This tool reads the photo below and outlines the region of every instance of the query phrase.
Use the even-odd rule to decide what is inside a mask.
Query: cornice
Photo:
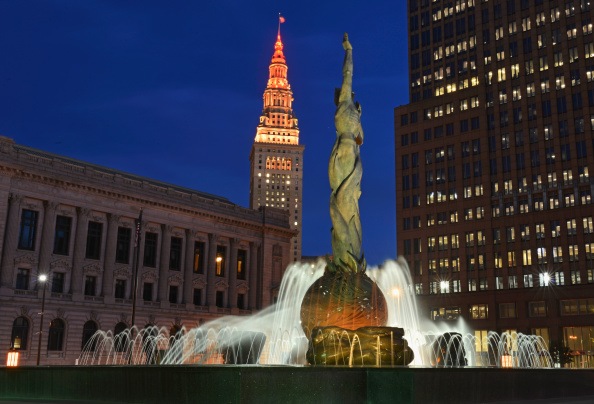
[[[138,194],[146,193],[147,195],[130,195],[130,188],[123,186],[123,182],[111,182],[107,183],[103,180],[93,179],[93,181],[103,181],[103,184],[96,185],[91,182],[77,182],[55,177],[64,175],[64,173],[35,167],[19,168],[1,164],[0,172],[14,177],[36,182],[59,188],[76,192],[83,192],[125,201],[137,206],[143,206],[147,209],[152,208],[164,209],[187,215],[243,228],[254,231],[261,231],[261,212],[239,206],[223,200],[208,199],[197,194],[184,193],[180,191],[168,192],[168,188],[162,187],[162,194],[159,200],[155,199],[153,195],[148,195],[152,191],[142,188],[137,189]],[[196,207],[189,206],[189,203],[201,205]],[[100,186],[113,188],[108,190]],[[121,191],[117,189],[118,185],[122,187]],[[42,175],[41,171],[46,171]]]

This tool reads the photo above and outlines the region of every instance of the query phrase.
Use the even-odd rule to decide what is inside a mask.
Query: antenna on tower
[[[280,12],[279,12],[278,29],[278,37],[280,37],[280,28],[281,24],[285,22],[286,21],[284,17],[282,16]]]

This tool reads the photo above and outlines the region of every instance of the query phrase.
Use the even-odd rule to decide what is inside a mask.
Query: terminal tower
[[[301,232],[302,224],[303,156],[304,146],[299,144],[299,134],[298,121],[294,114],[292,106],[293,96],[287,77],[288,68],[283,51],[283,45],[280,33],[280,23],[285,20],[280,16],[279,23],[279,28],[269,69],[269,78],[263,96],[263,109],[260,118],[250,156],[251,168],[250,191],[250,207],[255,210],[262,206],[289,210],[291,228],[300,232],[292,239],[290,255],[291,261],[299,261],[301,257],[302,236]]]

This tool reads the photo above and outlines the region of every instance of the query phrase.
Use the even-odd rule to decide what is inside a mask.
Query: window
[[[459,318],[461,311],[460,307],[440,307],[438,308],[432,308],[430,311],[430,315],[432,320],[456,320]]]
[[[202,304],[202,289],[200,288],[194,288],[193,291],[193,304],[196,306],[201,306]]]
[[[82,342],[81,349],[89,351],[94,353],[97,343],[97,339],[92,338],[98,330],[98,326],[95,321],[89,320],[83,326]]]
[[[246,298],[246,294],[244,293],[238,293],[237,298],[237,308],[241,310],[247,309],[246,308],[246,303],[245,305]]]
[[[225,296],[224,291],[216,291],[216,307],[224,307],[224,298]]]
[[[64,284],[65,274],[61,272],[54,272],[51,277],[52,282],[51,291],[53,293],[64,293]]]
[[[19,290],[28,290],[29,288],[29,269],[22,268],[18,268],[17,271],[16,283],[15,288]]]
[[[588,217],[585,217],[582,219],[583,223],[583,227],[585,235],[586,234],[590,234],[594,232],[594,224],[592,216]]]
[[[225,263],[226,251],[226,247],[222,246],[217,246],[216,256],[215,260],[216,268],[216,275],[219,276],[225,276]],[[218,306],[221,307],[223,306]]]
[[[488,283],[487,278],[479,278],[479,289],[482,290],[488,290]],[[479,266],[480,264],[480,256],[479,258]]]
[[[26,350],[27,348],[29,328],[29,322],[27,318],[20,316],[13,321],[11,338],[10,343],[10,347],[17,350]]]
[[[532,317],[545,317],[546,315],[546,308],[545,301],[531,301],[533,302],[529,302],[529,316]]]
[[[56,220],[53,253],[60,255],[69,255],[69,247],[72,218],[70,217],[57,215]]]
[[[94,296],[96,295],[96,291],[97,277],[95,276],[86,276],[85,278],[85,282],[84,295],[87,296]]]
[[[87,236],[86,251],[86,255],[85,255],[87,259],[93,259],[97,260],[100,259],[101,250],[101,246],[102,230],[103,224],[99,222],[89,221],[88,226]]]
[[[158,237],[157,233],[150,232],[146,232],[145,235],[144,256],[143,265],[147,267],[156,267],[157,247]]]
[[[143,285],[143,300],[146,301],[152,301],[153,289],[153,283],[151,282],[144,282]]]
[[[488,317],[488,305],[486,304],[479,304],[477,305],[472,305],[470,308],[470,315],[472,319],[487,319]]]
[[[115,284],[115,295],[114,297],[118,299],[125,299],[126,289],[126,280],[122,279],[116,279]]]
[[[594,299],[589,298],[587,299],[583,299],[561,300],[560,303],[561,311],[561,315],[565,316],[568,315],[585,315],[594,314]]]
[[[526,75],[533,74],[534,72],[534,64],[533,60],[529,60],[525,62],[525,73]],[[529,88],[531,84],[533,88],[534,86],[534,84],[532,83],[527,85]]]
[[[128,264],[130,255],[131,233],[131,228],[119,227],[118,228],[116,246],[116,262],[119,263]]]
[[[194,244],[193,273],[204,273],[204,252],[205,246],[203,242],[196,241]]]
[[[569,50],[569,55],[570,63],[572,63],[578,59],[578,51],[576,47],[571,47]]]
[[[548,70],[548,58],[545,56],[539,58],[539,71],[544,71]]]
[[[499,317],[502,318],[516,318],[516,307],[515,303],[500,303],[499,306]]]
[[[171,237],[170,248],[170,252],[169,269],[178,271],[181,269],[182,253],[182,238],[176,237]]]
[[[35,250],[35,243],[36,231],[38,216],[38,212],[33,210],[23,209],[21,216],[21,220],[19,236],[18,247],[19,249],[28,250]]]
[[[495,282],[496,290],[500,290],[503,289],[503,281],[501,276],[496,276],[495,278]]]
[[[513,275],[508,277],[508,288],[510,289],[514,289],[518,288],[517,276]]]
[[[170,285],[169,288],[169,303],[173,304],[177,304],[178,302],[178,291],[179,287],[176,285]]]
[[[48,338],[47,351],[63,351],[63,345],[65,326],[64,321],[57,318],[52,320],[49,327]]]
[[[239,249],[237,255],[237,279],[241,280],[245,280],[246,278],[246,269],[247,255],[247,251],[245,250]]]

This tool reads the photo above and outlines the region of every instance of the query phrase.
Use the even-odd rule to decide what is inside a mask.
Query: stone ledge
[[[542,400],[546,402],[586,402],[594,396],[594,370],[556,369],[527,369],[455,368],[438,369],[412,367],[378,368],[287,366],[212,366],[85,366],[0,368],[0,400],[27,400],[91,402],[162,403],[177,402],[274,403],[345,402],[368,403],[390,402],[407,403],[446,402],[466,403],[485,402],[532,402]]]

